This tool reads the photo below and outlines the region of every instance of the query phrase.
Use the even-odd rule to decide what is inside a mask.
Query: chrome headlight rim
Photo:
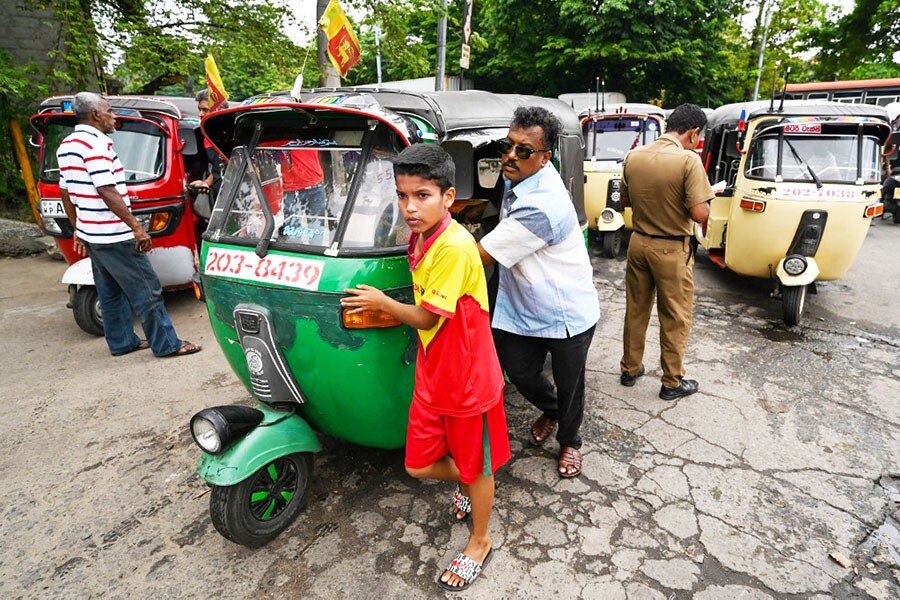
[[[606,208],[601,211],[600,215],[600,219],[603,223],[608,224],[613,223],[615,216],[615,212],[610,208]]]
[[[784,271],[789,275],[794,276],[801,275],[807,269],[808,265],[806,258],[800,255],[791,255],[786,258],[783,264]]]
[[[190,422],[191,434],[195,442],[204,452],[215,455],[224,453],[233,443],[246,435],[264,421],[264,413],[258,409],[244,406],[227,405],[204,409],[193,416]]]
[[[212,421],[207,418],[196,415],[192,418],[190,426],[192,437],[197,445],[205,452],[212,454],[218,454],[222,449],[221,435]]]

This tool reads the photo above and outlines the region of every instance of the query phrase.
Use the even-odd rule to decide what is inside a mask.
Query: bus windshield
[[[815,135],[792,134],[783,136],[784,142],[779,154],[779,135],[771,132],[754,139],[749,151],[745,173],[747,177],[774,181],[779,171],[784,181],[815,183],[817,178],[820,183],[855,184],[859,178],[865,183],[880,183],[880,142],[875,136],[862,136],[862,145],[858,135]],[[861,163],[861,173],[858,167]]]
[[[660,125],[653,119],[624,116],[587,120],[582,127],[585,139],[585,159],[622,161],[628,151],[636,147],[653,142],[660,136]]]

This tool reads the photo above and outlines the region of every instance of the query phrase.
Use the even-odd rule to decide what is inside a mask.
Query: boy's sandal
[[[456,510],[455,514],[458,521],[465,521],[471,512],[471,501],[470,497],[463,494],[460,485],[457,485],[452,498],[453,505]],[[458,516],[460,512],[466,513],[462,517]]]
[[[543,444],[550,435],[557,423],[557,421],[542,415],[532,424],[530,435],[531,435],[531,444],[535,446],[539,446]]]
[[[176,351],[169,354],[163,355],[163,357],[174,357],[187,355],[196,353],[202,350],[202,347],[187,341],[184,341],[180,347]]]
[[[462,591],[471,586],[480,574],[488,565],[492,557],[493,548],[491,548],[485,557],[483,562],[480,566],[475,560],[463,553],[459,553],[444,572],[449,572],[456,575],[466,582],[460,586],[454,586],[442,581],[443,573],[439,577],[437,582],[442,589],[446,591],[455,592]]]
[[[560,478],[573,478],[581,475],[583,457],[581,453],[578,449],[571,447],[562,447],[558,463]]]

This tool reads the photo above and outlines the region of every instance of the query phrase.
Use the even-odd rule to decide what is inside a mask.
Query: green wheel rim
[[[280,458],[258,472],[253,483],[249,499],[250,511],[254,518],[261,521],[268,521],[278,516],[290,504],[294,497],[298,483],[298,473],[295,464],[287,458]]]

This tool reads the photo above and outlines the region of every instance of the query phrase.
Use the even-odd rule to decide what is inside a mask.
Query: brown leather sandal
[[[571,447],[562,447],[558,462],[559,470],[559,476],[562,478],[573,478],[581,475],[583,457],[581,453],[578,449]],[[575,471],[569,470],[574,467]]]
[[[557,423],[557,421],[542,415],[533,423],[531,428],[530,437],[531,444],[535,446],[541,446],[546,440],[549,437]]]

